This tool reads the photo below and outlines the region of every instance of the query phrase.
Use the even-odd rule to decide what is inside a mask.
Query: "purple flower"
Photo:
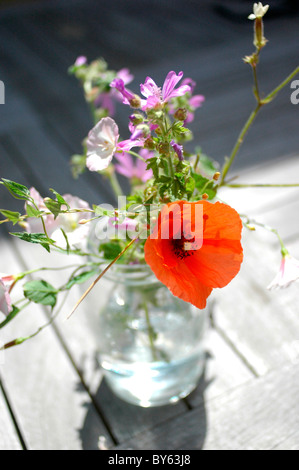
[[[182,161],[184,160],[183,151],[183,146],[178,144],[173,140],[170,143],[178,157],[180,161]]]
[[[138,159],[134,162],[133,157],[129,154],[124,153],[115,157],[119,161],[115,166],[116,171],[129,179],[136,178],[143,182],[145,182],[153,177],[152,170],[147,170],[147,165],[145,161]],[[146,149],[141,149],[139,154],[142,158],[146,160],[149,158],[153,157],[153,153]]]
[[[75,66],[81,66],[86,64],[87,62],[87,58],[84,56],[81,56],[77,57],[77,58],[75,62]]]
[[[110,84],[110,88],[114,88],[120,93],[121,93],[123,100],[122,99],[123,104],[129,105],[135,108],[138,108],[141,102],[140,98],[135,94],[126,88],[124,80],[121,78],[116,77]]]
[[[106,109],[109,115],[112,116],[115,114],[115,107],[111,93],[107,92],[104,92],[99,94],[96,98],[94,102],[94,104],[96,108],[101,108],[99,107]]]
[[[193,111],[199,107],[200,107],[205,100],[205,97],[202,95],[193,95],[189,100],[189,104],[192,110],[192,111],[189,111],[187,117],[185,121],[185,123],[189,123],[193,121],[194,117],[194,113]]]
[[[99,94],[94,101],[94,105],[98,108],[100,107],[106,109],[110,117],[115,114],[115,109],[114,100],[123,101],[123,96],[117,89],[113,87],[109,91],[105,91]],[[115,80],[121,80],[124,86],[125,85],[131,82],[134,78],[132,74],[130,74],[129,69],[123,68],[117,72]]]
[[[167,76],[164,82],[162,89],[162,91],[160,87],[159,88],[152,78],[147,77],[144,83],[140,85],[140,89],[142,94],[147,100],[142,100],[142,108],[143,110],[160,107],[165,103],[169,101],[171,98],[184,95],[186,93],[191,91],[191,87],[186,84],[179,87],[175,89],[176,86],[183,76],[183,72],[181,72],[177,75],[174,71],[170,71]]]
[[[131,82],[134,78],[134,76],[130,73],[129,69],[125,68],[118,70],[116,77],[124,82],[124,85],[126,85]]]

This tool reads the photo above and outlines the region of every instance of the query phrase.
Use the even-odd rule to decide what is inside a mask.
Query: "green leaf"
[[[192,194],[195,188],[195,182],[194,178],[190,177],[186,180],[185,189],[187,194]]]
[[[89,279],[89,278],[98,273],[98,270],[89,270],[91,271],[86,271],[79,274],[80,275],[75,276],[69,280],[65,287],[66,289],[70,289],[74,285],[83,283]]]
[[[215,172],[219,171],[219,163],[210,157],[203,153],[200,147],[196,147],[196,152],[199,158],[198,167],[198,171],[205,175],[206,176],[208,176],[212,178],[215,173]]]
[[[190,129],[185,128],[180,121],[178,121],[173,124],[172,129],[173,134],[175,137],[179,137],[183,134],[190,131],[188,130]]]
[[[19,222],[21,215],[19,212],[15,212],[7,210],[1,209],[0,210],[1,214],[7,219],[13,223],[14,225]]]
[[[40,216],[43,212],[37,209],[30,204],[27,204],[26,206],[26,210],[28,217],[35,217],[35,218]]]
[[[168,183],[172,181],[172,178],[170,176],[162,175],[158,178],[158,182],[161,183]]]
[[[26,232],[10,232],[11,235],[15,236],[24,241],[32,243],[36,243],[41,244],[49,253],[50,251],[50,245],[55,243],[54,240],[47,238],[45,234],[43,233],[35,233],[31,234]]]
[[[147,160],[147,170],[152,169],[153,173],[153,174],[156,180],[159,176],[159,169],[160,159],[156,158],[150,158],[148,159]]]
[[[97,216],[102,216],[115,217],[115,211],[113,210],[109,210],[105,208],[100,205],[96,206],[97,205],[93,205],[93,209],[94,211]]]
[[[0,329],[4,327],[7,324],[19,313],[20,309],[13,305],[12,308],[12,310],[6,318],[0,325]]]
[[[43,280],[37,281],[31,281],[27,282],[24,286],[24,293],[25,297],[34,302],[40,304],[50,306],[53,308],[56,304],[58,291],[52,285],[47,282]]]
[[[61,196],[58,192],[53,189],[50,188],[50,191],[53,192],[56,197],[56,198],[60,205],[65,205],[69,211],[70,207],[68,203],[67,203],[63,197],[64,196]]]
[[[3,184],[16,199],[27,200],[32,200],[29,189],[25,186],[10,180],[4,179],[2,177],[2,180],[1,184]]]
[[[48,197],[44,199],[45,206],[47,207],[54,216],[54,219],[58,218],[57,217],[60,213],[61,208],[61,204],[58,202]]]
[[[206,178],[201,175],[193,173],[192,176],[194,178],[195,182],[195,187],[198,191],[200,194],[207,193],[208,195],[210,200],[214,198],[216,194],[217,190],[217,185],[215,185],[214,181]]]
[[[117,257],[122,250],[122,248],[119,243],[118,241],[113,241],[105,243],[104,243],[100,245],[99,250],[101,252],[103,252],[103,255],[105,259],[113,259]]]

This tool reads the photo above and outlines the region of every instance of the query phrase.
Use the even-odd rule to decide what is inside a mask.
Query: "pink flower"
[[[25,224],[25,228],[28,233],[39,233],[43,232],[43,226],[40,218],[36,218],[32,217],[33,218],[29,218]],[[30,195],[34,200],[37,207],[39,211],[45,211],[49,212],[49,211],[44,203],[44,200],[38,191],[33,187],[30,190]],[[43,216],[44,223],[49,237],[53,231],[57,228],[57,220],[54,220],[54,215],[51,214]],[[27,210],[27,202],[24,209]]]
[[[156,126],[152,126],[152,124],[149,128],[147,125],[142,125],[142,124],[135,127],[132,122],[129,122],[129,129],[131,133],[131,137],[129,139],[122,141],[118,143],[118,149],[121,151],[125,152],[130,150],[131,148],[136,147],[141,147],[143,146],[146,139],[150,134],[150,130],[151,131],[153,127],[155,128]]]
[[[110,116],[113,116],[115,113],[115,106],[110,92],[101,92],[96,98],[94,102],[95,107],[98,108],[103,108],[107,111]]]
[[[89,219],[91,216],[91,212],[79,212],[60,214],[55,220],[53,214],[50,214],[43,217],[48,236],[56,242],[61,247],[66,247],[66,242],[61,229],[62,228],[66,234],[71,247],[81,246],[88,234],[88,229],[87,225],[80,225],[80,221],[83,219]],[[88,203],[77,197],[67,194],[62,196],[71,209],[83,209],[90,210]],[[44,231],[41,219],[32,217],[27,220],[25,227],[26,231],[30,233],[40,233]],[[43,199],[39,193],[35,188],[30,188],[30,194],[34,199],[37,206],[40,211],[49,211],[45,205]]]
[[[192,110],[192,111],[189,110],[185,123],[189,123],[193,121],[194,117],[194,112],[197,108],[201,107],[202,103],[205,101],[205,97],[202,95],[193,95],[189,100],[189,105]]]
[[[115,88],[122,96],[122,100],[123,104],[130,105],[130,106],[138,108],[141,103],[141,101],[139,97],[125,87],[125,83],[123,79],[116,77],[110,84],[110,88]]]
[[[143,160],[137,159],[134,163],[133,157],[129,154],[124,153],[115,157],[119,161],[115,166],[116,171],[121,174],[130,179],[135,178],[139,179],[140,181],[145,182],[153,177],[152,170],[146,170],[147,166],[146,162],[142,161]],[[145,159],[153,157],[153,153],[146,149],[140,149],[139,155]]]
[[[16,280],[16,276],[12,275],[8,275],[4,273],[0,273],[0,278],[6,287],[10,287],[12,283]]]
[[[269,283],[268,289],[282,288],[287,287],[292,283],[299,279],[299,261],[293,257],[288,253],[283,254],[279,271],[270,284]]]
[[[94,104],[97,108],[100,107],[106,109],[110,117],[115,114],[115,107],[114,100],[121,101],[123,100],[122,94],[115,88],[113,86],[109,91],[105,91],[99,94],[95,100]],[[119,70],[116,75],[116,79],[121,79],[124,85],[128,84],[133,80],[134,76],[130,74],[129,69],[125,68]]]
[[[196,95],[188,97],[187,107],[188,111],[187,116],[184,122],[189,123],[193,121],[194,119],[194,112],[197,108],[201,107],[202,103],[205,101],[205,97],[202,95]],[[182,81],[182,85],[187,86],[185,85],[189,85],[190,89],[189,92],[192,94],[196,86],[196,82],[190,78],[187,78]],[[176,110],[174,106],[170,106],[170,111],[173,115],[174,114]]]
[[[6,286],[2,279],[0,277],[0,310],[6,317],[12,310],[12,304],[11,299]]]
[[[118,127],[114,120],[108,116],[100,120],[91,130],[88,135],[87,142],[87,155],[86,166],[91,171],[100,171],[106,169],[110,163],[117,148],[119,133]]]
[[[164,82],[162,89],[162,91],[160,87],[159,88],[153,79],[149,77],[146,78],[145,83],[140,85],[140,89],[143,96],[146,97],[146,100],[142,100],[142,109],[144,110],[152,108],[156,108],[161,106],[172,98],[175,97],[184,95],[186,93],[191,91],[191,87],[187,84],[179,86],[176,90],[175,88],[177,84],[183,76],[183,72],[179,72],[178,76],[174,71],[170,71],[167,76]]]
[[[77,57],[77,58],[75,62],[75,66],[79,66],[77,67],[87,64],[87,58],[84,56],[81,56]]]

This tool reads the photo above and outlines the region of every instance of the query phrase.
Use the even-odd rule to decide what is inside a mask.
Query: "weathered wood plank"
[[[274,368],[278,368],[292,359],[290,353],[297,345],[299,328],[298,305],[298,283],[293,285],[286,289],[277,291],[268,291],[267,287],[274,277],[280,266],[280,253],[278,244],[272,240],[274,235],[258,231],[247,234],[243,244],[244,250],[244,260],[239,274],[227,287],[215,292],[214,319],[216,326],[235,346],[248,361],[259,376]],[[293,246],[288,247],[295,256],[298,251],[298,242]]]
[[[229,188],[223,187],[219,192],[219,197],[233,207],[240,213],[246,215],[260,223],[267,225],[277,230],[282,238],[287,239],[299,233],[299,224],[297,215],[299,214],[299,187],[251,188]],[[248,168],[238,172],[233,171],[231,177],[238,176],[232,183],[241,184],[287,184],[299,182],[299,157],[296,155],[291,158],[285,157]]]
[[[22,446],[21,444],[14,425],[1,389],[0,390],[0,450],[22,450]],[[4,354],[0,353],[0,366],[2,362],[3,355]]]
[[[172,450],[176,449],[187,450],[197,449],[208,450],[271,450],[276,448],[287,450],[298,450],[298,418],[299,414],[298,393],[298,374],[299,368],[298,364],[289,365],[260,379],[255,379],[213,400],[205,402],[202,406],[191,411],[186,415],[175,418],[162,425],[123,443],[115,449],[151,449],[158,450],[167,449]]]
[[[206,353],[206,361],[204,373],[197,388],[187,399],[191,407],[201,406],[203,402],[208,401],[222,395],[248,381],[249,381],[255,376],[243,359],[237,355],[233,348],[218,333],[211,325],[207,330],[204,342]],[[213,309],[213,302],[210,308]]]
[[[79,376],[66,352],[53,330],[49,327],[47,331],[20,346],[7,350],[1,368],[1,375],[11,406],[19,424],[27,448],[34,450],[68,450],[97,449],[100,435],[105,441],[107,446],[111,446],[111,438],[93,405],[90,397],[83,386]],[[20,336],[26,336],[33,333],[42,325],[46,323],[47,319],[43,311],[37,305],[31,305],[30,308],[19,314],[17,318],[1,331],[1,341],[4,343]],[[13,256],[14,251],[12,242],[1,241],[1,265],[3,271],[12,272],[18,272],[22,267]]]

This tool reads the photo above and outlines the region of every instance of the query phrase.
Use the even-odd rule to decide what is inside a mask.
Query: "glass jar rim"
[[[151,269],[146,263],[133,263],[131,264],[117,263],[113,264],[105,274],[105,277],[110,280],[115,281],[119,283],[135,285],[146,284],[160,284],[160,283]],[[109,265],[106,259],[104,268]]]

